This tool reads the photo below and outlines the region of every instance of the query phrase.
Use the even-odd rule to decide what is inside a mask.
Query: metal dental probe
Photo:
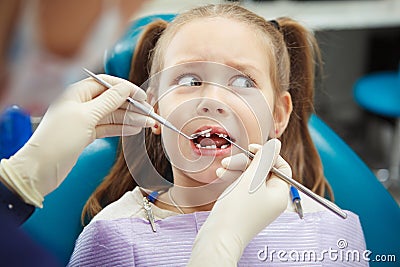
[[[211,132],[212,129],[208,129],[197,133],[195,133],[189,136],[184,133],[178,129],[168,121],[144,105],[128,96],[127,101],[130,103],[145,114],[154,119],[168,128],[178,133],[186,138],[190,140],[192,140],[206,133]],[[93,78],[99,83],[107,88],[111,88],[113,86],[112,85],[105,81],[97,75],[85,68],[83,68],[86,74],[87,74]],[[141,88],[135,85],[139,90],[143,90]]]
[[[320,204],[333,212],[344,219],[348,218],[347,217],[347,214],[337,206],[327,200],[316,194],[306,187],[292,178],[288,176],[284,173],[274,167],[272,167],[271,172],[272,172],[280,178],[286,182],[292,185],[300,191],[302,192]],[[253,159],[255,155],[251,152],[243,148],[228,138],[223,136],[224,135],[218,135],[242,151],[251,159]]]

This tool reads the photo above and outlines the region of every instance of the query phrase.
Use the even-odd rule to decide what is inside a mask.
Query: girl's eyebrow
[[[242,62],[238,61],[239,62],[232,61],[228,61],[230,62],[225,62],[225,64],[239,71],[244,74],[249,73],[249,72],[252,73],[261,74],[259,69],[255,67],[254,68],[254,64]]]
[[[252,64],[250,62],[234,61],[225,61],[224,63],[216,62],[214,62],[222,65],[226,65],[236,70],[237,70],[243,74],[250,73],[248,72],[257,74],[262,75],[261,71]],[[177,65],[190,63],[199,62],[212,62],[214,61],[210,61],[203,58],[189,58],[178,61],[173,65]]]

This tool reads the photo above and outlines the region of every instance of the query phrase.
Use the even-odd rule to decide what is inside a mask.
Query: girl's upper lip
[[[211,130],[210,134],[224,134],[228,136],[232,141],[234,141],[233,137],[223,128],[221,126],[211,125],[205,125],[197,129],[194,133],[197,133],[208,129],[212,129]]]

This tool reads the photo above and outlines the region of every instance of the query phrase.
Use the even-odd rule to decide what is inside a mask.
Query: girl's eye
[[[194,75],[190,74],[189,74],[182,76],[177,79],[177,83],[178,85],[189,86],[201,86],[202,84],[202,83],[199,78]]]
[[[244,76],[239,76],[232,79],[231,86],[239,88],[252,88],[256,87],[256,86],[252,79],[248,77]]]

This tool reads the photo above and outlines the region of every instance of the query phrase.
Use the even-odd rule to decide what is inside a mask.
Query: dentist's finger
[[[244,153],[240,153],[229,157],[224,158],[221,162],[221,165],[226,169],[228,169],[234,171],[245,171],[250,163],[251,161],[248,156],[247,157]]]
[[[264,197],[260,199],[259,206],[268,206],[271,218],[276,218],[283,212],[284,212],[287,207],[288,203],[289,187],[287,183],[271,175],[271,177],[266,181],[265,186],[265,190],[261,193],[263,193]],[[270,204],[273,203],[273,205]]]
[[[104,74],[100,74],[99,77],[111,85],[113,86],[109,89],[95,80],[91,77],[87,78],[72,85],[66,91],[65,97],[70,99],[74,99],[79,102],[88,102],[96,98],[104,93],[104,92],[109,90],[120,84],[124,84],[128,91],[122,93],[125,99],[129,96],[139,101],[143,101],[147,99],[146,93],[140,88],[126,80],[116,77]]]
[[[138,86],[134,84],[127,80],[117,77],[105,74],[99,74],[98,77],[99,77],[114,87],[115,86],[121,83],[125,84],[131,88],[131,93],[129,96],[134,99],[138,101],[144,101],[147,99],[147,95],[145,91]],[[93,80],[95,79],[91,78],[89,78]]]
[[[127,98],[130,97],[139,101],[146,101],[147,97],[146,93],[139,87],[127,81],[123,81],[110,88],[103,92],[99,95],[86,103],[93,115],[100,119],[109,113],[117,109],[126,102]]]
[[[287,176],[292,177],[292,170],[288,162],[287,162],[279,155],[276,160],[274,167],[277,169],[278,169],[287,175]],[[275,174],[274,176],[276,176]]]
[[[256,144],[250,144],[248,147],[249,151],[253,153],[254,154],[256,154],[262,147],[262,145]]]
[[[223,168],[219,168],[216,170],[216,174],[218,178],[226,182],[232,182],[241,176],[244,173],[241,171],[236,171],[228,170]]]
[[[143,128],[142,127],[138,127],[123,125],[109,124],[107,125],[100,125],[95,127],[96,133],[95,139],[96,138],[101,138],[119,136],[128,136],[135,135],[141,132]]]
[[[261,149],[257,151],[256,155],[252,162],[252,167],[250,168],[255,168],[254,176],[252,180],[249,189],[249,193],[253,193],[259,189],[265,181],[265,180],[271,169],[275,165],[276,159],[279,154],[281,146],[281,142],[277,139],[272,139],[263,145]]]
[[[84,104],[88,107],[89,112],[96,118],[100,120],[107,115],[116,110],[125,102],[127,97],[129,96],[132,91],[132,87],[126,83],[120,83],[105,91],[100,95]]]
[[[144,112],[137,108],[131,103],[127,100],[124,104],[122,104],[120,108],[123,109],[125,109],[131,111],[137,112],[143,114],[144,114]],[[149,112],[154,110],[154,109],[150,104],[145,101],[137,101],[147,108],[148,111],[149,109]]]
[[[129,125],[139,127],[151,127],[155,125],[155,120],[147,116],[133,112],[124,110],[118,109],[100,120],[97,124],[98,125],[112,124]]]

